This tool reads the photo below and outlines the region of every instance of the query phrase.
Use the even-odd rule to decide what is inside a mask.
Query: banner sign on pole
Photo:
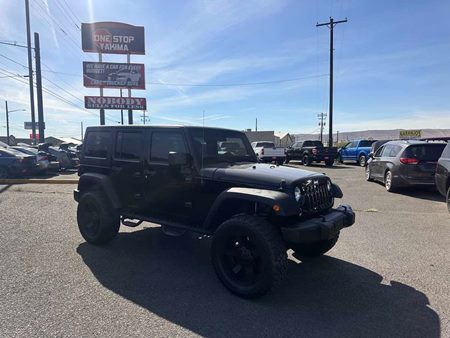
[[[145,89],[145,71],[144,64],[113,63],[105,62],[83,62],[83,81],[85,87],[96,88],[118,88],[141,89]]]
[[[34,129],[32,127],[32,122],[24,122],[24,129],[26,130],[30,130]],[[39,122],[35,122],[35,128],[38,129],[39,129]],[[45,122],[43,122],[43,129],[45,129]]]
[[[113,54],[137,54],[144,55],[145,51],[144,26],[135,26],[123,23],[115,22],[97,22],[95,23],[82,23],[81,31],[82,35],[82,50],[86,52],[91,52]]]
[[[421,130],[400,130],[400,138],[403,139],[421,138]]]
[[[96,96],[85,96],[85,108],[90,109],[122,109],[143,110],[147,110],[146,98],[129,97],[118,97]]]

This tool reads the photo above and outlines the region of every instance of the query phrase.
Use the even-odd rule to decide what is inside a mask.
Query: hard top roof
[[[206,127],[200,126],[193,126],[173,125],[107,125],[103,126],[91,126],[87,127],[87,130],[98,129],[162,129],[160,128],[167,129],[204,129],[223,130],[237,132],[243,133],[242,132],[237,130],[224,128],[212,127],[204,126]]]

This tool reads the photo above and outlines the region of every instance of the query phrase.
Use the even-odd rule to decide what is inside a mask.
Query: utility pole
[[[35,121],[34,99],[33,76],[32,60],[31,45],[30,20],[29,9],[29,0],[25,0],[26,23],[27,37],[28,60],[29,78],[30,102],[31,115],[32,129],[32,142],[36,145],[36,130]]]
[[[323,131],[325,124],[326,126],[326,122],[324,122],[324,120],[327,116],[328,115],[322,112],[317,115],[319,119],[320,133],[320,141],[323,142]]]
[[[105,109],[101,108],[100,111],[100,125],[105,125]],[[102,54],[101,52],[98,54],[99,58],[99,62],[102,62]],[[103,97],[103,87],[100,87],[100,97]]]
[[[8,103],[9,102],[5,101],[6,109],[6,120],[7,136],[7,144],[10,145],[10,142],[9,137],[10,139],[9,130],[9,118]]]
[[[81,120],[81,142],[83,142],[84,135],[83,134],[84,130],[83,127],[83,123]]]
[[[129,109],[128,112],[128,124],[131,125],[133,124],[133,110]],[[127,62],[129,65],[130,61],[130,54],[127,54]],[[132,89],[128,88],[128,97],[131,97],[131,90]]]
[[[346,23],[348,19],[338,21],[334,21],[332,17],[330,17],[330,21],[325,23],[320,23],[322,24],[317,23],[315,27],[326,26],[330,29],[330,85],[329,92],[330,90],[329,97],[329,142],[328,146],[333,146],[333,38],[334,28],[337,24],[342,23]]]
[[[258,130],[258,120],[256,117],[255,129],[256,133]]]
[[[42,83],[41,71],[40,52],[40,47],[39,34],[35,32],[34,34],[35,46],[35,52],[36,74],[37,100],[38,116],[38,120],[39,140],[40,144],[45,142],[45,127],[43,106]]]

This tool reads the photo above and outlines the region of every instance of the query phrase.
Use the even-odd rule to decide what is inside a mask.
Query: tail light
[[[264,155],[264,148],[262,148],[261,151],[261,155]]]
[[[402,157],[401,159],[400,157],[400,162],[403,164],[417,164],[419,163],[418,159],[414,158],[406,158]]]
[[[315,148],[312,149],[312,154],[315,155],[317,154],[317,149]]]

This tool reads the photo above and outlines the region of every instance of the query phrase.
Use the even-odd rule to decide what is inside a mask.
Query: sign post
[[[133,109],[142,110],[146,110],[146,98],[132,98],[131,89],[145,89],[145,68],[144,64],[132,64],[130,58],[130,54],[145,55],[145,48],[144,27],[131,25],[117,22],[98,22],[94,23],[82,23],[81,31],[82,37],[82,50],[86,52],[96,52],[99,56],[99,62],[83,62],[83,82],[85,87],[100,88],[100,97],[90,96],[85,96],[85,108],[90,109],[100,109],[100,124],[105,125],[105,109],[128,109],[128,123],[133,125]],[[128,89],[128,98],[116,97],[103,97],[103,88]],[[102,54],[127,54],[127,63],[111,63],[103,62],[102,58]]]

